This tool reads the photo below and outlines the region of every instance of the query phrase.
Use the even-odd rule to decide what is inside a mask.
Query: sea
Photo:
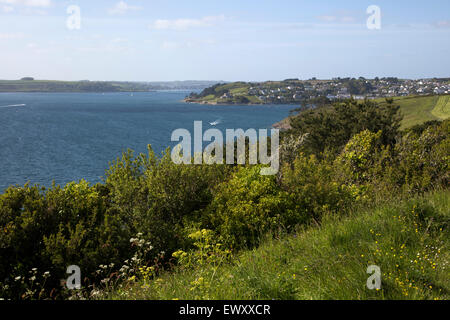
[[[48,187],[54,182],[62,187],[69,182],[84,179],[92,183],[101,182],[110,163],[128,149],[146,154],[149,143],[157,154],[161,155],[166,148],[175,146],[178,142],[171,142],[172,131],[181,128],[186,129],[193,133],[194,121],[203,121],[203,130],[215,127],[225,133],[225,129],[265,129],[288,116],[290,111],[298,107],[294,105],[205,105],[184,103],[183,98],[190,92],[184,91],[157,91],[156,92],[126,93],[0,93],[0,193],[11,185],[22,186],[27,182]]]

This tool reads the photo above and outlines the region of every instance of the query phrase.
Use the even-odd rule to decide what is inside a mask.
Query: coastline
[[[191,104],[210,105],[227,106],[227,105],[231,106],[236,105],[244,105],[255,106],[268,105],[270,104],[260,103],[221,103],[215,102],[203,101],[187,99],[183,99],[182,102]]]

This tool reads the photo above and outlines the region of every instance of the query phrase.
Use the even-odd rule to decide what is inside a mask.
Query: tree
[[[372,101],[367,100],[362,102],[351,100],[337,103],[329,107],[324,107],[313,110],[307,110],[302,112],[291,120],[292,131],[298,135],[308,134],[308,138],[305,143],[306,151],[314,154],[318,156],[325,151],[329,151],[334,154],[339,153],[352,136],[366,130],[373,132],[382,132],[380,139],[383,145],[394,145],[399,134],[399,130],[402,117],[399,113],[400,107],[391,104],[385,105],[380,105]]]

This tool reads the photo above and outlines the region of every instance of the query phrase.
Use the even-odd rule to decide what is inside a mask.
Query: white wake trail
[[[12,105],[0,106],[0,108],[4,108],[15,107],[22,107],[27,105],[25,104],[14,104]]]

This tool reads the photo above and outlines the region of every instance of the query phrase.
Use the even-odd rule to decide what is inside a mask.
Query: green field
[[[448,118],[450,114],[450,96],[446,95],[448,96],[444,96],[440,97],[434,109],[432,110],[432,114],[436,117],[441,119],[444,120]]]
[[[299,231],[296,236],[285,236],[274,240],[268,239],[259,248],[241,253],[231,263],[216,267],[210,265],[189,270],[178,268],[175,272],[164,274],[155,280],[136,283],[111,292],[102,298],[117,299],[178,299],[182,300],[201,299],[254,299],[259,300],[282,299],[294,300],[325,299],[337,300],[346,299],[446,299],[450,298],[449,273],[446,265],[449,257],[449,230],[445,228],[450,218],[449,194],[448,190],[396,204],[380,205],[376,208],[357,211],[345,218],[328,217],[321,226]],[[368,275],[366,271],[369,265],[378,265],[381,270],[382,290],[369,290],[366,286]]]
[[[446,95],[447,96],[420,96],[402,97],[394,98],[394,104],[401,106],[401,112],[404,117],[402,125],[403,129],[432,120],[444,120],[450,117],[450,96]],[[386,103],[384,99],[377,100],[382,104]]]

